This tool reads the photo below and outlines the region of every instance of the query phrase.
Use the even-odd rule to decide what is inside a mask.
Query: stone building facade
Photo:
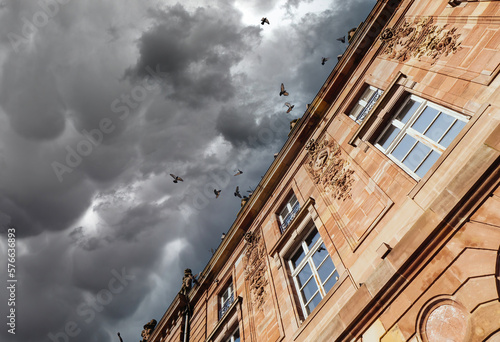
[[[147,339],[151,342],[288,341],[500,341],[500,94],[500,1],[396,0],[379,0],[369,15],[352,36],[348,47],[302,118],[292,129],[288,140],[248,202],[242,208],[222,243],[192,287],[179,293]]]

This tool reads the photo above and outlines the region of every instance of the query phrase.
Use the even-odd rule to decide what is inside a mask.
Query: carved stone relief
[[[252,305],[261,310],[267,296],[266,287],[268,283],[266,275],[266,268],[265,257],[266,253],[264,248],[264,244],[263,240],[258,232],[247,232],[245,235],[245,240],[247,248],[244,256],[245,270],[245,279],[248,283],[250,291]]]
[[[306,167],[315,184],[321,186],[325,192],[335,199],[344,200],[351,197],[351,191],[353,180],[351,175],[355,172],[349,168],[349,162],[342,158],[342,152],[339,146],[334,140],[328,141],[325,137],[320,144],[313,139],[305,146],[309,153],[309,161]]]
[[[460,48],[460,42],[457,41],[460,35],[455,33],[458,28],[445,29],[446,25],[440,27],[437,25],[433,25],[433,18],[415,18],[413,22],[404,21],[399,27],[385,29],[381,34],[380,39],[387,44],[383,50],[382,55],[388,55],[389,58],[401,61],[405,61],[413,57],[420,60],[424,55],[436,60],[442,55],[448,56],[451,53],[456,53]]]

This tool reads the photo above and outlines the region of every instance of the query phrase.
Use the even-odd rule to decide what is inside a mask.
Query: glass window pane
[[[307,313],[308,314],[310,314],[319,303],[320,302],[322,298],[320,294],[318,293],[311,301],[306,307]]]
[[[415,172],[420,178],[424,178],[423,177],[429,170],[434,164],[440,156],[439,152],[433,151],[431,153]]]
[[[319,238],[320,236],[317,230],[315,229],[313,229],[313,230],[305,240],[307,247],[310,249]]]
[[[452,124],[455,119],[455,118],[452,117],[443,113],[442,112],[439,116],[425,133],[425,135],[434,141],[438,142],[443,135],[448,129]]]
[[[398,144],[391,154],[398,160],[401,161],[410,150],[415,144],[416,143],[416,139],[408,135],[405,135],[404,137]]]
[[[457,120],[452,127],[446,134],[439,143],[444,147],[447,148],[449,145],[462,129],[465,125],[466,123],[462,121]]]
[[[234,340],[234,342],[240,342],[240,337],[239,330],[237,330],[234,334],[233,336]]]
[[[334,271],[335,267],[331,259],[328,257],[318,270],[318,273],[322,283],[324,283],[328,278],[333,271]]]
[[[329,255],[324,244],[322,243],[312,256],[313,261],[316,268],[320,266],[323,261]]]
[[[289,206],[285,206],[282,210],[279,215],[282,220],[289,214],[290,210],[288,207]]]
[[[386,131],[378,142],[379,146],[380,145],[386,150],[393,141],[400,131],[401,130],[396,127],[392,125],[391,125]]]
[[[317,291],[318,291],[318,287],[314,278],[310,278],[312,279],[303,287],[301,291],[304,301],[304,303],[308,302],[310,298],[312,298]]]
[[[338,280],[339,279],[339,275],[337,271],[336,270],[333,274],[323,286],[326,294],[327,293],[329,292],[329,291],[335,284]]]
[[[299,286],[302,287],[308,280],[311,276],[312,275],[312,271],[310,267],[309,263],[306,263],[302,270],[298,273],[297,278]]]
[[[301,246],[298,251],[292,256],[291,260],[293,267],[293,269],[296,269],[297,267],[304,258],[305,256],[304,250]]]
[[[427,146],[420,142],[418,142],[412,150],[404,160],[403,163],[405,165],[411,170],[414,171],[422,161],[429,153],[431,149],[431,148]]]
[[[396,118],[398,120],[404,123],[407,123],[409,119],[415,112],[420,105],[420,103],[413,100],[409,100],[404,106],[403,108]]]
[[[417,120],[413,123],[412,128],[421,133],[424,133],[431,123],[439,113],[437,110],[431,107],[426,107],[425,109],[420,115]]]

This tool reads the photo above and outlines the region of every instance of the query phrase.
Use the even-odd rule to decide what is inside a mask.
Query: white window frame
[[[288,217],[288,216],[292,215],[294,206],[299,205],[298,200],[294,193],[292,193],[292,194],[288,199],[285,205],[281,207],[280,211],[279,212],[278,217],[280,225],[280,230],[283,225],[283,224]],[[288,211],[287,214],[283,216],[283,211],[286,207]],[[283,228],[286,229],[286,227]]]
[[[439,139],[440,140],[448,133],[457,120],[467,124],[468,118],[458,113],[414,95],[409,95],[395,113],[390,121],[381,133],[376,139],[375,146],[390,158],[394,162],[414,178],[419,181],[422,178],[391,154],[393,152],[404,137],[408,135],[416,140],[415,144],[410,149],[402,159],[404,161],[407,156],[411,153],[418,142],[420,142],[431,149],[415,168],[416,172],[434,150],[440,155],[446,150],[446,148],[430,138],[410,127],[415,123],[422,113],[427,107],[433,108],[439,112],[456,119],[443,133]],[[421,103],[406,123],[400,122],[397,118],[407,104],[411,100]],[[397,127],[400,131],[386,148],[378,143],[392,126]],[[427,126],[426,131],[434,122],[439,116],[437,114],[433,121]],[[460,133],[459,131],[453,139]]]
[[[335,282],[338,282],[339,277],[338,270],[329,254],[324,258],[320,265],[316,268],[314,263],[312,257],[324,243],[317,229],[313,223],[311,228],[301,240],[299,245],[295,247],[295,248],[288,259],[288,264],[291,271],[291,275],[293,279],[304,317],[305,319],[309,314],[306,306],[312,301],[319,292],[321,300],[325,297],[327,293],[325,290],[323,285],[327,283],[332,277],[336,277]],[[312,295],[309,301],[305,302],[303,297],[300,291],[311,281],[315,281],[318,290]],[[332,272],[328,276],[323,283],[319,275],[318,270],[326,262],[329,257],[334,267]],[[313,274],[305,281],[303,286],[301,287],[298,280],[298,275],[304,268],[308,264]],[[293,266],[292,259],[302,246],[305,256],[299,263],[296,268]],[[307,246],[306,240],[315,229],[318,235],[318,240],[309,249]],[[334,287],[335,283],[334,283],[330,289]],[[313,308],[311,312],[315,309]]]
[[[362,122],[368,113],[366,113],[361,119],[360,116],[367,107],[370,102],[374,99],[373,103],[371,105],[369,109],[368,107],[368,111],[370,111],[381,96],[383,94],[383,90],[377,88],[370,85],[363,90],[363,91],[356,102],[356,103],[351,109],[349,112],[348,116],[352,119],[359,124],[360,123]],[[369,89],[375,92],[372,95],[368,100],[363,100],[363,96],[368,89],[369,91]],[[353,112],[358,104],[362,107],[361,111],[355,116]],[[373,98],[376,97],[375,99]]]
[[[232,281],[228,283],[228,284],[221,293],[219,297],[220,301],[219,316],[219,320],[223,318],[224,317],[227,310],[221,316],[220,312],[224,307],[226,303],[232,299],[231,303],[234,302],[235,298],[234,290]],[[227,298],[224,298],[224,297],[227,292]]]
[[[238,337],[238,341],[241,341],[241,337],[239,334],[240,332],[239,333],[239,328],[238,326],[227,340],[224,341],[227,342],[236,342],[237,340],[235,339],[235,335],[237,334],[239,335]]]

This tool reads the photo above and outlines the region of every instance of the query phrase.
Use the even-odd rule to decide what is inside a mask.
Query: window
[[[295,195],[293,193],[292,195],[284,206],[281,210],[278,215],[280,228],[281,232],[283,233],[292,221],[293,219],[296,215],[300,208],[300,206]]]
[[[234,296],[233,285],[231,282],[224,290],[220,296],[220,298],[219,320],[221,319],[231,306],[234,301]]]
[[[373,107],[384,91],[377,88],[370,86],[368,86],[360,97],[358,101],[355,105],[350,111],[349,116],[358,123],[361,123],[363,120]]]
[[[235,329],[237,330],[232,333],[232,335],[224,342],[240,342],[240,336],[239,329]]]
[[[297,249],[292,255],[288,261],[292,275],[304,315],[308,316],[319,303],[321,300],[339,279],[339,275],[333,262],[329,255],[317,229],[314,227],[302,241]]]
[[[418,180],[423,177],[466,124],[467,119],[461,115],[413,95],[406,99],[393,118],[376,141],[375,146],[382,151],[407,172]]]

